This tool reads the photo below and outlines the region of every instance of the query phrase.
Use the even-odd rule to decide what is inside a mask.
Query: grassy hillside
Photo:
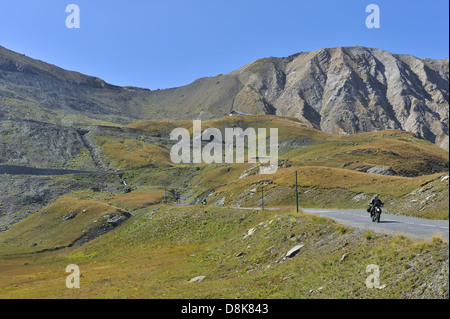
[[[327,219],[303,214],[298,215],[289,210],[260,212],[197,206],[186,207],[156,206],[143,210],[110,232],[80,247],[73,247],[51,252],[12,255],[10,249],[3,248],[0,254],[0,294],[5,298],[294,298],[448,298],[448,245],[436,238],[431,242],[416,241],[400,236],[392,237],[349,229]],[[81,269],[81,289],[71,290],[65,288],[65,266],[76,263]],[[379,265],[382,289],[368,289],[365,284],[367,276],[366,267],[370,264]],[[4,247],[6,235],[19,234],[20,228],[17,224],[7,233],[0,234],[0,245]],[[288,251],[298,245],[303,245],[297,255],[291,258],[285,258]],[[204,282],[188,283],[196,276],[205,276]],[[60,231],[62,226],[53,225],[54,232]],[[25,238],[20,244],[27,246]]]
[[[33,213],[0,234],[0,297],[8,298],[448,298],[448,244],[436,237],[429,242],[408,239],[401,235],[389,236],[347,228],[331,220],[292,212],[295,201],[295,173],[298,172],[300,206],[305,207],[336,208],[366,208],[373,194],[380,194],[387,212],[433,219],[448,219],[448,153],[430,143],[403,132],[389,131],[340,136],[320,132],[295,121],[272,116],[250,117],[233,116],[204,122],[202,128],[215,127],[223,131],[227,127],[278,128],[280,149],[279,168],[275,175],[259,175],[259,164],[173,164],[168,156],[172,142],[167,139],[172,129],[179,126],[192,131],[192,121],[159,121],[141,122],[126,126],[97,126],[81,138],[95,165],[108,168],[108,173],[39,178],[37,185],[28,191],[27,196],[37,202],[33,192],[49,181],[58,181],[68,185],[53,203]],[[70,290],[65,287],[65,266],[76,263],[81,269],[81,290]],[[382,289],[368,289],[365,285],[368,264],[380,265]],[[263,191],[265,205],[279,207],[278,211],[257,211],[245,208],[260,207]],[[303,245],[295,257],[285,258],[288,251],[298,245]],[[16,179],[0,177],[6,189]],[[189,283],[196,276],[206,276],[202,283]],[[33,180],[23,175],[23,186]],[[208,206],[195,205],[207,199]]]
[[[448,170],[449,153],[429,142],[416,138],[410,133],[399,131],[391,130],[342,136],[338,136],[318,131],[294,120],[272,116],[233,116],[202,122],[202,130],[209,128],[218,128],[222,133],[223,139],[225,128],[239,127],[243,129],[252,128],[266,128],[278,128],[279,142],[279,153],[281,158],[290,160],[294,166],[316,166],[339,167],[361,171],[375,166],[388,167],[392,169],[391,175],[412,176],[425,175]],[[169,149],[173,143],[168,141],[170,132],[177,127],[183,127],[192,132],[192,121],[150,121],[135,123],[127,127],[134,129],[134,137],[136,141],[145,139]],[[125,148],[113,149],[118,141],[110,138],[108,155],[117,160],[122,156],[120,152]],[[98,136],[100,146],[104,145],[106,136]],[[137,154],[137,162],[142,156]],[[116,130],[114,134],[120,134]]]
[[[354,170],[364,171],[372,167],[377,166],[388,168],[392,170],[391,174],[406,176],[419,176],[434,173],[448,169],[448,152],[439,148],[435,148],[432,144],[419,140],[408,133],[397,131],[385,131],[381,132],[358,134],[354,136],[347,136],[338,141],[334,141],[329,143],[308,147],[303,147],[295,150],[285,155],[285,157],[293,160],[298,165],[339,167],[343,167]]]
[[[93,238],[103,234],[116,226],[116,223],[110,221],[115,217],[117,221],[128,218],[129,214],[118,208],[101,202],[93,201],[80,200],[73,198],[62,198],[39,212],[35,213],[13,226],[14,230],[2,233],[2,237],[0,246],[6,246],[10,249],[17,248],[20,250],[49,250],[62,248],[71,246],[75,244],[81,245]],[[82,242],[76,242],[82,239]]]
[[[104,161],[108,162],[109,166],[118,169],[133,169],[148,166],[169,166],[170,159],[169,150],[141,141],[134,141],[134,140],[111,137],[97,136],[96,139],[97,144],[100,150],[104,152],[106,160]]]
[[[337,136],[318,131],[293,120],[272,116],[235,116],[202,122],[202,129],[217,128],[223,132],[227,127],[256,128],[279,128],[279,169],[275,175],[258,175],[259,166],[251,164],[190,164],[174,165],[169,159],[169,151],[174,142],[169,140],[169,134],[175,127],[184,127],[192,132],[192,121],[159,121],[139,122],[120,129],[101,128],[91,133],[102,153],[102,159],[108,166],[119,170],[129,186],[138,190],[148,187],[171,187],[174,193],[174,201],[180,203],[196,203],[207,197],[209,204],[253,207],[260,205],[263,187],[266,205],[293,205],[295,197],[295,171],[299,173],[300,200],[303,207],[344,208],[365,208],[374,194],[380,194],[387,204],[386,208],[389,212],[435,219],[448,219],[448,179],[443,179],[448,173],[449,153],[431,143],[417,138],[409,133],[391,130],[343,136]]]

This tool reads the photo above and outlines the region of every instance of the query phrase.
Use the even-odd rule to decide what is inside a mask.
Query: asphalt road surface
[[[432,220],[403,216],[393,215],[382,213],[380,223],[373,223],[370,217],[370,214],[363,210],[324,209],[309,209],[303,208],[304,212],[318,215],[334,219],[340,223],[355,228],[371,230],[377,232],[391,235],[394,234],[402,234],[406,236],[429,239],[434,236],[440,236],[448,242],[449,240],[449,221]]]

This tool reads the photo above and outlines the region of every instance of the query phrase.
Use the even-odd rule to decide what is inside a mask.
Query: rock
[[[350,161],[352,162],[347,162],[341,165],[341,168],[344,168],[350,166],[352,164],[357,163],[354,161]]]
[[[241,252],[237,254],[236,257],[237,258],[241,257],[247,254],[243,252]]]
[[[351,199],[354,201],[358,201],[367,199],[367,195],[366,197],[365,193],[360,193],[356,195]]]
[[[384,167],[374,166],[364,170],[365,172],[370,174],[385,175],[395,175],[395,173],[392,169],[391,167]]]
[[[127,219],[128,219],[128,217],[123,215],[113,214],[110,214],[103,216],[106,220],[107,223],[112,225],[116,226],[120,224]]]
[[[445,176],[444,175],[441,179],[441,182],[443,182],[449,179],[449,175]]]
[[[207,276],[200,276],[193,278],[188,282],[191,283],[199,283],[203,281],[206,277]]]
[[[221,198],[212,205],[216,206],[224,206],[224,203],[226,198],[225,196]]]
[[[257,228],[253,228],[249,229],[247,234],[246,237],[249,237],[253,235],[256,229]]]
[[[341,263],[346,259],[347,259],[349,255],[347,253],[343,254],[343,255],[340,260],[340,264]]]
[[[421,203],[421,205],[425,204],[436,196],[437,195],[433,194],[431,195],[426,197]]]
[[[62,220],[65,221],[73,219],[76,215],[75,213],[71,212],[67,214],[65,214],[62,218]]]
[[[303,246],[304,248],[304,245],[298,245],[294,247],[290,250],[288,252],[285,256],[287,258],[291,258],[298,254],[298,253]]]

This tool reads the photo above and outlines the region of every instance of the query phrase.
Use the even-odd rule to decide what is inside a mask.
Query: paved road
[[[449,221],[424,219],[405,216],[401,216],[382,213],[380,223],[373,223],[369,214],[364,210],[338,209],[320,209],[302,208],[303,211],[310,214],[314,214],[326,217],[331,218],[344,225],[355,228],[371,230],[377,232],[392,235],[400,234],[411,237],[429,239],[437,235],[449,242]],[[249,210],[261,210],[261,207],[232,207],[236,209]],[[278,210],[281,208],[273,207],[268,207],[264,210]]]
[[[82,174],[91,174],[97,172],[91,171],[74,170],[64,169],[38,168],[22,166],[8,165],[0,165],[0,174],[19,175],[45,175],[49,176],[54,175]]]
[[[373,223],[368,213],[364,210],[350,210],[328,209],[303,209],[306,213],[315,214],[322,216],[331,218],[343,224],[348,226],[362,229],[366,229],[386,234],[401,234],[414,237],[423,238],[431,238],[432,236],[439,235],[449,241],[449,221],[432,220],[403,216],[393,215],[382,213],[380,223]]]

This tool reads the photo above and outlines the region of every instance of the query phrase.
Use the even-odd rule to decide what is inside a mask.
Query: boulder
[[[191,283],[199,283],[203,281],[206,277],[207,276],[200,276],[193,278],[188,282]]]
[[[298,245],[294,247],[290,250],[288,252],[285,257],[287,258],[291,258],[295,256],[300,250],[304,245]]]
[[[65,214],[62,218],[62,220],[65,221],[73,219],[76,215],[75,213],[71,212],[67,214]]]

